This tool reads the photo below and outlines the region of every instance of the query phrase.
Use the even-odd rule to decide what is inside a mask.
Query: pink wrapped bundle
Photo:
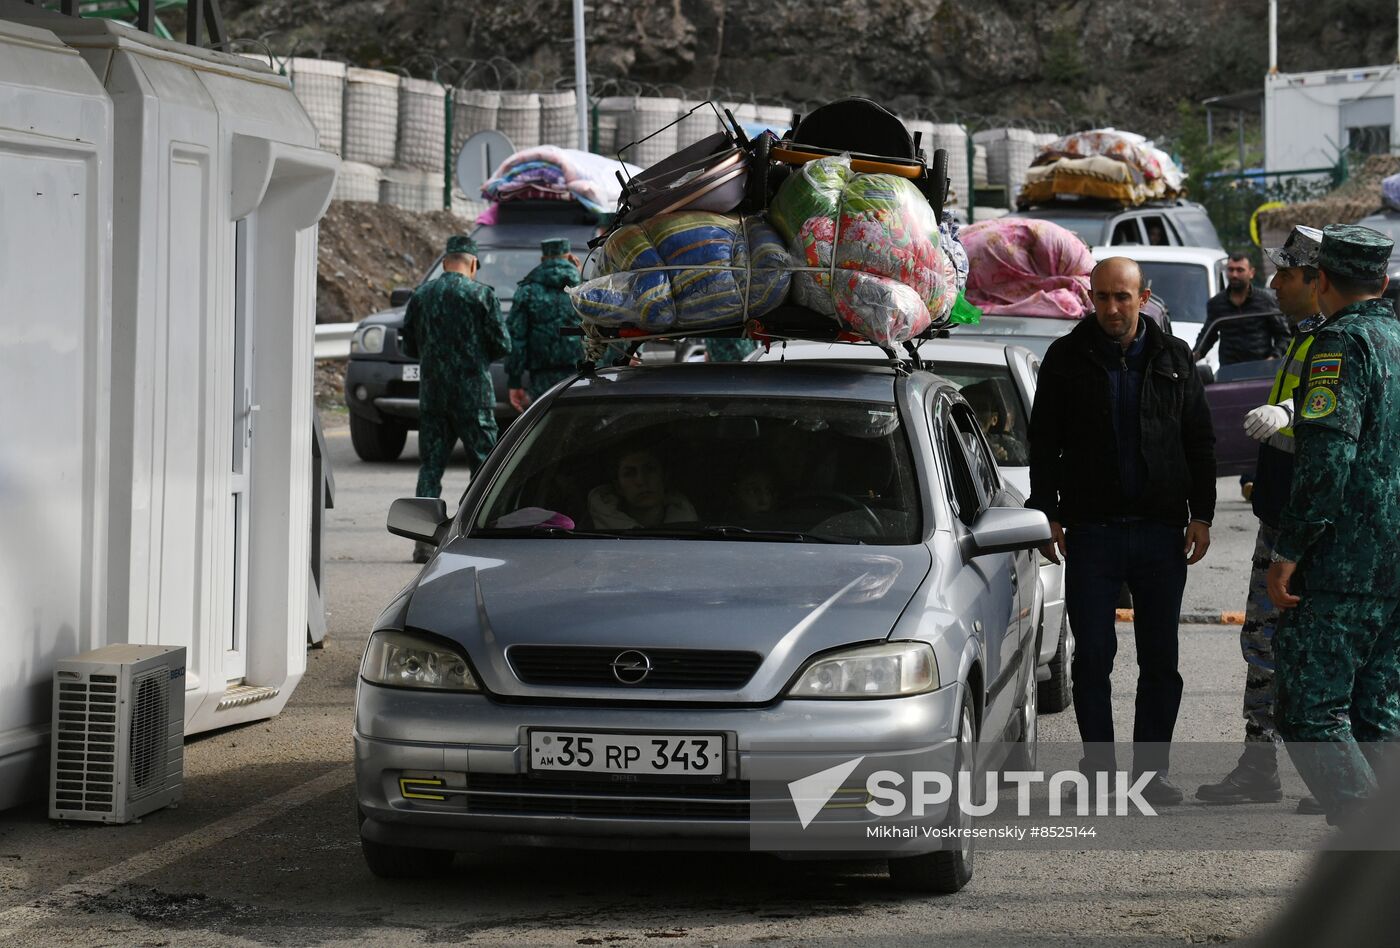
[[[1095,263],[1087,247],[1070,231],[1049,221],[1023,218],[1002,218],[974,224],[962,229],[960,237],[969,257],[970,270],[965,295],[968,302],[981,308],[985,315],[1045,316],[1078,320],[1091,308],[1090,274]]]

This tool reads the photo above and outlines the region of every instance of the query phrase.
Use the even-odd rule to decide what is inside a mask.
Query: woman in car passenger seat
[[[594,529],[630,529],[659,526],[664,523],[694,522],[698,516],[691,502],[678,492],[668,489],[664,467],[656,453],[647,447],[632,445],[621,448],[612,467],[613,482],[593,488],[588,497],[588,506]]]

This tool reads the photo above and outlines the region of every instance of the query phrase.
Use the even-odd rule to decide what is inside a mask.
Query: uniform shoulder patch
[[[1337,402],[1335,393],[1328,387],[1319,386],[1310,389],[1303,400],[1302,419],[1316,419],[1330,415],[1336,410]]]

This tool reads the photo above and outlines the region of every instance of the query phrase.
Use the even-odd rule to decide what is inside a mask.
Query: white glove
[[[1292,422],[1291,414],[1286,407],[1279,405],[1265,405],[1256,408],[1247,413],[1244,423],[1244,428],[1247,435],[1255,440],[1264,441]]]

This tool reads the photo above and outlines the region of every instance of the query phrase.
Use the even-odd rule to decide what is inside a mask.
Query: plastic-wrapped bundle
[[[1050,163],[1031,167],[1018,197],[1018,203],[1025,206],[1049,202],[1058,197],[1087,197],[1131,205],[1143,203],[1154,196],[1140,171],[1128,163],[1105,156],[1092,156],[1083,158],[1059,158]]]
[[[792,302],[838,319],[846,328],[871,341],[883,344],[905,341],[948,319],[958,295],[957,274],[949,255],[941,248],[939,226],[931,206],[910,180],[889,174],[855,174],[845,156],[820,159],[803,165],[782,184],[769,209],[770,218],[805,271],[798,272],[793,284]]]
[[[1043,316],[1078,319],[1090,308],[1090,274],[1095,262],[1087,247],[1070,231],[1047,220],[1009,217],[972,224],[962,229],[960,235],[971,265],[965,298],[989,315]]]
[[[392,164],[395,160],[398,130],[398,92],[400,77],[394,73],[350,67],[347,71],[344,123],[344,146],[343,157],[347,160],[384,167]]]
[[[1384,178],[1381,184],[1382,198],[1385,205],[1392,210],[1400,210],[1400,173]]]
[[[1091,167],[1092,163],[1062,166],[1061,162],[1100,157],[1126,164],[1133,179],[1141,179],[1140,200],[1174,197],[1180,191],[1184,176],[1171,158],[1142,136],[1134,133],[1107,128],[1075,133],[1062,137],[1047,145],[1036,159],[1036,166],[1060,166],[1053,172],[1058,175],[1081,173],[1079,169]]]
[[[565,148],[578,148],[578,121],[576,109],[576,98],[574,90],[567,89],[562,91],[540,93],[540,134],[541,144],[547,144]]]
[[[444,166],[445,130],[445,90],[441,85],[430,80],[403,78],[399,86],[398,165],[406,167],[441,172]]]
[[[705,212],[681,212],[656,216],[639,224],[622,226],[609,237],[603,249],[605,275],[568,290],[584,323],[609,328],[627,327],[656,333],[679,330],[698,330],[740,326],[747,317],[760,317],[784,302],[790,285],[793,262],[779,235],[759,218],[742,218]]]
[[[301,57],[289,60],[293,91],[317,129],[319,146],[338,155],[342,149],[344,99],[347,67],[344,63]]]

